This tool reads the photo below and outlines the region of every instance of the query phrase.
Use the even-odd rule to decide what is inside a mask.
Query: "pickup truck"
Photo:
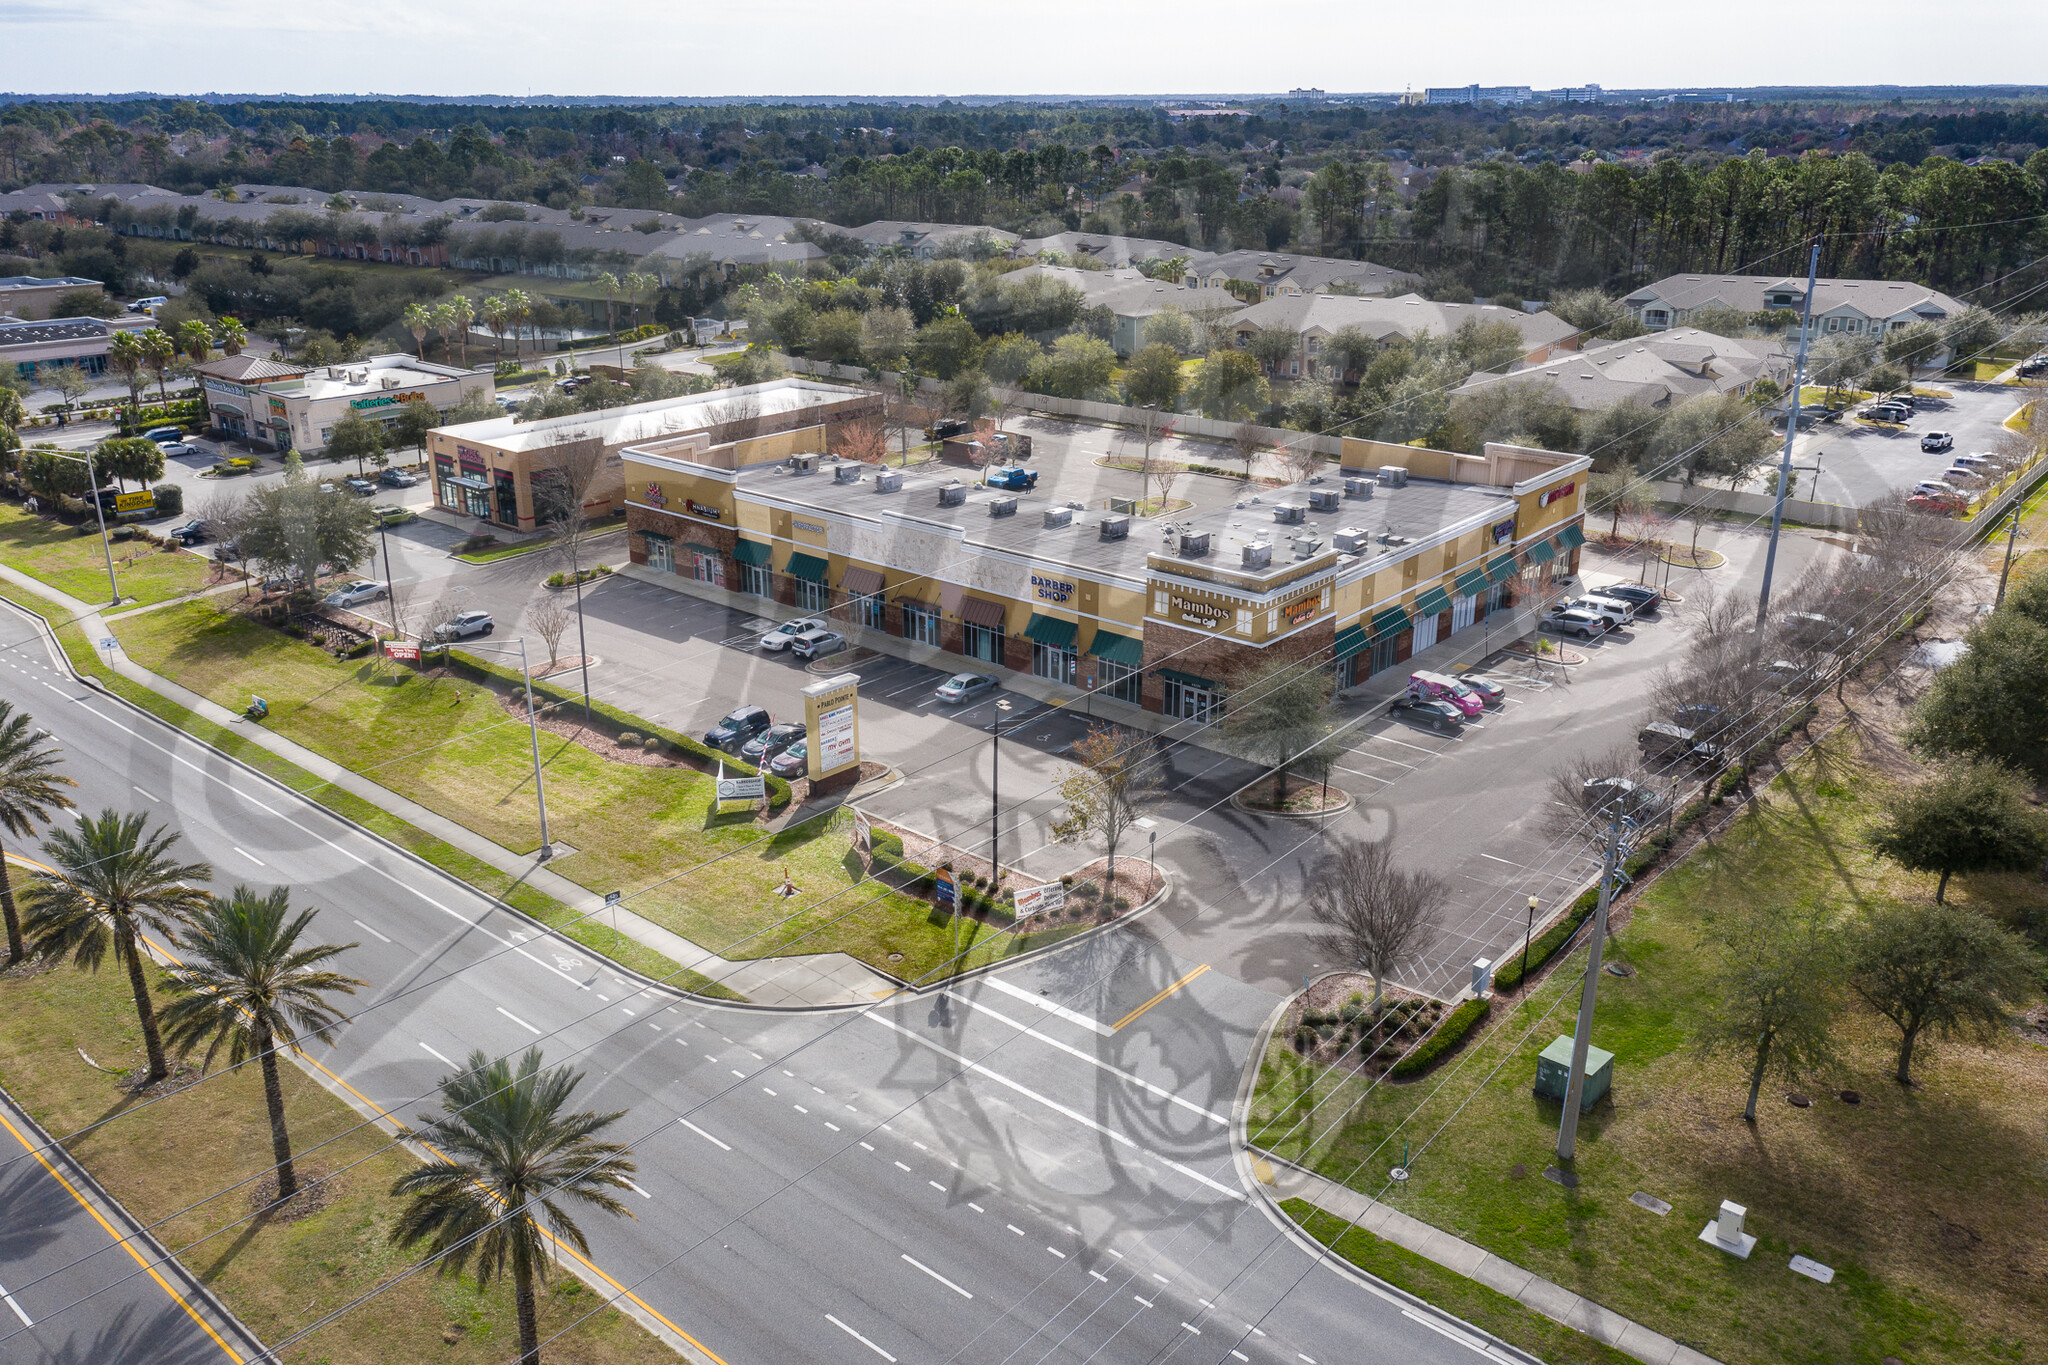
[[[1033,489],[1038,481],[1038,473],[1013,465],[989,468],[984,477],[984,486],[1012,491],[1023,491]]]

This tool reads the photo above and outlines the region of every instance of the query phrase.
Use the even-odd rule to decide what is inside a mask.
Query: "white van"
[[[159,295],[140,298],[127,305],[128,312],[153,314],[155,308],[168,302],[168,297]]]

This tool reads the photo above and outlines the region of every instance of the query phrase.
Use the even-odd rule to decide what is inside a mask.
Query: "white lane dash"
[[[893,1365],[897,1358],[841,1320],[828,1313],[826,1316],[829,1321]]]
[[[34,1323],[12,1295],[0,1285],[0,1299],[4,1301],[24,1327],[33,1327]]]
[[[1021,1236],[1025,1235],[1022,1229],[1012,1224],[1006,1224],[1006,1228],[1014,1234]]]
[[[1054,1248],[1049,1246],[1045,1248],[1049,1253],[1062,1260],[1068,1259],[1066,1253],[1061,1252]]]
[[[969,1202],[968,1207],[975,1212],[980,1213],[984,1213],[985,1209],[981,1206],[975,1203]]]
[[[452,1067],[456,1066],[455,1062],[423,1042],[418,1045],[426,1052],[446,1065]]]
[[[1099,1281],[1104,1283],[1108,1283],[1108,1277],[1094,1270],[1089,1270],[1088,1274]]]
[[[1513,867],[1520,867],[1522,865],[1503,858],[1488,854],[1482,853],[1478,856]]]
[[[642,1198],[651,1200],[651,1194],[636,1183],[621,1176],[621,1180],[624,1185]]]
[[[837,1132],[842,1131],[838,1125],[834,1124],[829,1121],[825,1121],[825,1126],[832,1131]]]
[[[999,977],[986,978],[986,983],[990,988],[1000,991],[1054,1016],[1088,1029],[1103,1037],[1114,1037],[1116,1030],[1098,1020],[1020,988]]]
[[[938,1181],[928,1180],[928,1185],[942,1192],[945,1192],[946,1187]]]
[[[1202,1335],[1201,1330],[1183,1321],[1180,1325],[1185,1330],[1195,1335]]]
[[[1017,1021],[1002,1013],[949,990],[948,996],[967,1007],[988,1015],[1021,1032],[1077,1059],[1137,1086],[1158,1097],[1227,1127],[1229,1119],[1135,1075]]]
[[[678,1117],[675,1122],[695,1133],[723,1151],[732,1151],[731,1147],[711,1134],[685,1119]]]
[[[237,846],[233,850],[257,865],[267,867],[265,862]]]
[[[392,939],[360,920],[352,920],[357,926],[381,941],[391,943]]]
[[[1230,1353],[1232,1357],[1240,1361],[1249,1363],[1250,1357],[1240,1351],[1233,1349]]]
[[[139,786],[133,786],[133,790],[149,799],[153,802],[160,802],[161,798],[154,794]],[[11,1298],[8,1302],[12,1303]],[[18,1307],[16,1312],[19,1313]]]
[[[542,1031],[501,1007],[495,1007],[497,1012],[535,1035],[539,1035]]]
[[[962,1287],[906,1253],[901,1255],[901,1259],[966,1299],[972,1299],[974,1295]]]
[[[900,1161],[896,1161],[892,1163],[899,1169],[907,1173],[912,1169]]]
[[[1149,1301],[1133,1294],[1134,1301],[1147,1308],[1155,1306],[1153,1301]]]

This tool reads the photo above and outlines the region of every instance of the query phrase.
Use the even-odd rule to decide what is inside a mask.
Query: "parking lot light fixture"
[[[110,592],[109,605],[118,607],[122,601],[111,551],[111,542],[106,529],[103,503],[99,496],[96,472],[92,460],[91,449],[88,445],[82,455],[71,455],[56,451],[45,452],[59,459],[84,463],[88,469],[89,492],[94,505],[109,578]]]
[[[1538,896],[1530,895],[1527,900],[1527,923],[1525,929],[1525,942],[1521,962],[1521,974],[1518,980],[1525,982],[1528,969],[1528,956],[1533,930],[1533,918],[1540,904]]]
[[[537,716],[531,684],[531,675],[524,637],[515,642],[520,659],[529,722],[532,757],[538,813],[540,841],[538,861],[547,862],[552,856],[544,793],[542,763],[538,742]],[[478,642],[469,647],[509,653],[514,646],[485,644]]]

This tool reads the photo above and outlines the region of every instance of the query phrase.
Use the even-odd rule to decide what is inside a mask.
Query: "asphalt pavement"
[[[696,1359],[854,1362],[1000,1358],[1015,1350],[1048,1360],[1465,1360],[1458,1324],[1371,1293],[1304,1251],[1244,1188],[1228,1123],[1257,1031],[1276,1001],[1208,966],[1171,929],[1205,912],[1181,896],[1154,912],[1148,936],[1114,931],[945,997],[905,995],[837,1014],[766,1014],[685,999],[636,979],[171,729],[71,679],[20,615],[8,612],[0,646],[0,692],[54,732],[82,808],[142,809],[183,835],[180,853],[212,862],[217,886],[289,884],[325,940],[355,943],[340,965],[372,982],[333,1047],[313,1053],[333,1089],[412,1123],[434,1104],[435,1084],[473,1047],[500,1054],[535,1046],[588,1072],[580,1103],[627,1112],[616,1131],[640,1160],[633,1220],[588,1220],[595,1270],[631,1292],[636,1314],[701,1343]],[[119,1328],[119,1300],[103,1284],[131,1285],[141,1272],[105,1248],[36,1282],[80,1302],[37,1326],[98,1341]],[[0,1321],[0,1359],[25,1338]],[[165,1102],[203,1104],[203,1085]]]

